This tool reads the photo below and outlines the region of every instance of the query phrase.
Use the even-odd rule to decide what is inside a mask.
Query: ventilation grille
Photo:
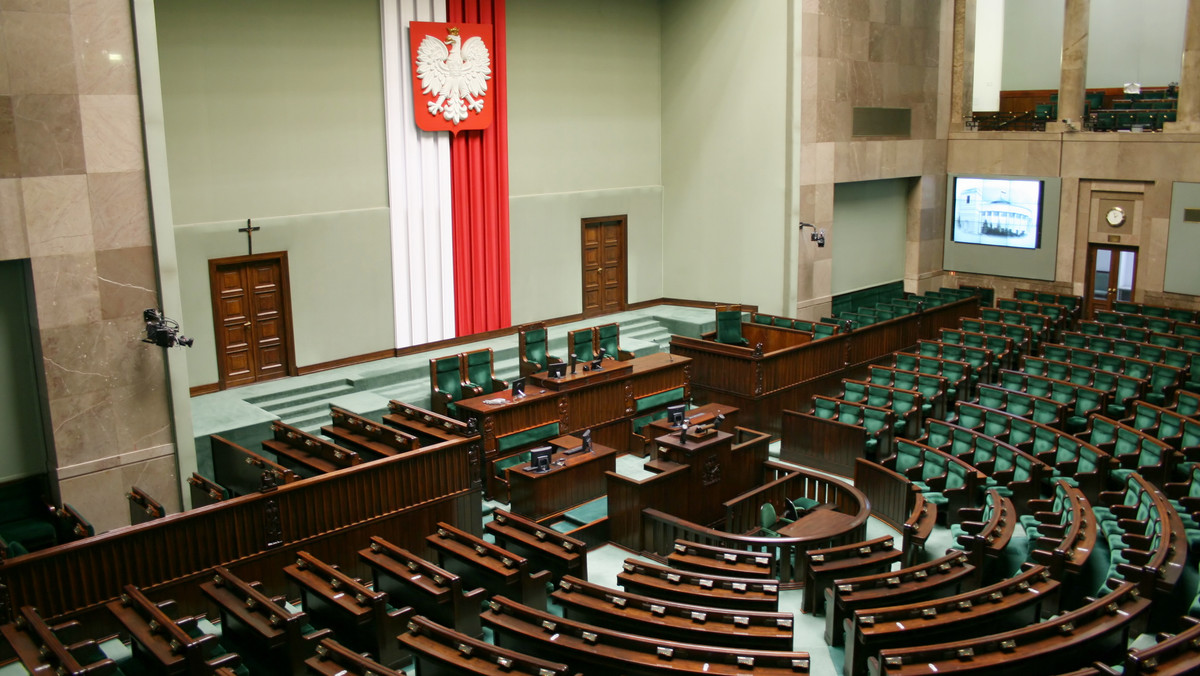
[[[1200,222],[1200,208],[1185,208],[1183,212],[1183,220],[1186,222]]]
[[[912,113],[910,108],[896,108],[854,107],[853,112],[852,136],[892,136],[911,137],[911,119]]]

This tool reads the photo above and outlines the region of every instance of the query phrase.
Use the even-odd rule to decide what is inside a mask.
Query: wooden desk
[[[724,415],[725,419],[718,428],[722,431],[731,432],[738,424],[738,408],[729,405],[716,403],[709,403],[690,410],[685,414],[689,422],[689,427],[701,424],[706,424],[715,420],[717,415]],[[648,443],[652,444],[658,438],[670,433],[679,431],[679,426],[671,424],[669,420],[664,419],[649,423],[643,430],[642,434]],[[658,448],[652,445],[652,449]]]
[[[508,469],[511,509],[514,513],[536,520],[568,509],[605,495],[607,491],[606,471],[615,471],[616,449],[594,443],[592,452],[577,452],[569,455],[564,452],[577,445],[580,440],[568,436],[552,440],[551,445],[561,449],[552,456],[550,470],[543,472],[532,471],[527,465]]]
[[[753,487],[733,481],[723,480],[723,468],[732,467],[732,434],[715,430],[699,440],[688,433],[686,443],[681,443],[680,433],[674,433],[659,437],[656,441],[656,456],[662,461],[677,463],[691,468],[686,480],[689,484],[685,495],[679,495],[678,511],[671,511],[677,516],[702,524],[713,524],[725,518],[724,503]]]
[[[786,537],[797,537],[814,538],[837,535],[843,533],[854,524],[857,517],[830,509],[822,509],[818,508],[809,511],[792,523],[783,526],[778,529],[779,534]]]
[[[487,471],[491,461],[502,455],[498,450],[498,439],[506,435],[557,422],[562,434],[570,434],[591,428],[594,440],[623,452],[628,449],[631,420],[637,415],[636,400],[641,397],[683,387],[685,400],[690,396],[690,359],[665,353],[658,353],[621,362],[608,361],[602,370],[583,372],[557,380],[549,380],[544,372],[530,376],[524,397],[514,399],[510,391],[503,391],[459,401],[458,406],[460,413],[481,432],[484,455],[483,472]],[[499,401],[491,405],[484,401]]]

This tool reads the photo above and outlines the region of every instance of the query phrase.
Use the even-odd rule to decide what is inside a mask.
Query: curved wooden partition
[[[775,479],[726,503],[727,513],[735,514],[738,521],[745,521],[747,512],[756,511],[763,502],[774,502],[783,497],[809,496],[831,506],[849,517],[835,532],[806,537],[765,537],[739,534],[706,527],[672,515],[666,511],[668,503],[655,503],[654,497],[661,494],[653,485],[660,475],[638,482],[622,477],[618,477],[625,485],[627,497],[634,498],[640,494],[639,485],[646,487],[646,504],[638,509],[640,528],[623,539],[617,539],[617,533],[612,534],[614,542],[664,561],[678,539],[742,550],[764,552],[773,555],[778,567],[777,574],[783,588],[793,588],[803,585],[802,562],[806,551],[859,541],[865,538],[867,520],[871,512],[870,502],[863,493],[850,484],[825,476],[773,463],[765,464],[779,474]],[[612,508],[613,475],[610,474],[610,515]]]
[[[463,438],[289,484],[267,492],[243,496],[7,560],[0,567],[0,583],[7,587],[8,599],[0,599],[0,615],[26,605],[35,606],[43,617],[56,618],[98,607],[120,595],[125,584],[158,591],[170,589],[169,595],[190,608],[203,601],[194,582],[216,565],[226,566],[244,578],[262,581],[269,588],[283,588],[282,568],[302,548],[352,574],[364,577],[370,571],[353,556],[375,534],[414,552],[425,552],[424,535],[433,531],[439,521],[472,525],[477,532],[481,523],[478,489],[472,487],[470,456],[479,439]]]
[[[840,378],[839,372],[845,368],[862,364],[916,344],[919,339],[935,339],[943,328],[956,328],[961,317],[979,316],[979,297],[972,297],[813,341],[804,332],[743,322],[743,335],[751,345],[746,347],[718,343],[710,336],[700,339],[674,335],[671,340],[671,353],[692,358],[691,388],[698,403],[718,402],[740,408],[742,425],[780,436],[780,415],[784,409],[806,410],[811,395],[823,393]]]

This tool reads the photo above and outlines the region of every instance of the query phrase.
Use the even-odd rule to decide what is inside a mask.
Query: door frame
[[[1100,249],[1107,249],[1114,252],[1112,264],[1113,273],[1119,271],[1120,252],[1132,251],[1135,255],[1130,302],[1137,302],[1132,299],[1136,295],[1137,281],[1137,271],[1140,255],[1140,248],[1136,246],[1092,242],[1088,244],[1086,253],[1085,278],[1085,315],[1089,319],[1094,318],[1094,308],[1095,302],[1094,291],[1096,251]],[[1109,304],[1114,301],[1110,299]],[[1115,288],[1111,286],[1107,288]]]
[[[219,265],[242,265],[265,260],[278,260],[280,265],[280,284],[284,316],[284,338],[287,346],[287,361],[285,365],[286,376],[291,377],[297,374],[290,288],[290,277],[286,250],[266,253],[209,259],[209,284],[214,333],[214,346],[216,351],[218,375],[218,390],[224,390],[228,388],[226,375],[222,359],[222,355],[225,349],[219,306],[219,293],[216,282],[216,270]]]
[[[582,245],[586,238],[586,228],[599,224],[613,222],[617,222],[620,233],[620,245],[619,264],[623,281],[621,286],[622,292],[618,312],[627,310],[628,304],[628,228],[628,214],[622,214],[599,217],[581,218],[580,240],[581,272],[581,293],[585,293],[583,286],[583,275],[586,269],[586,253]],[[603,311],[588,312],[586,305],[586,294],[582,298],[581,316],[585,318],[607,314]]]

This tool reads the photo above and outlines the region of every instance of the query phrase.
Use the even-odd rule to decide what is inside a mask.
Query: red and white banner
[[[413,68],[414,112],[417,126],[424,131],[458,131],[486,129],[492,123],[495,97],[492,90],[492,64],[491,45],[493,26],[489,24],[414,22],[409,24]]]

